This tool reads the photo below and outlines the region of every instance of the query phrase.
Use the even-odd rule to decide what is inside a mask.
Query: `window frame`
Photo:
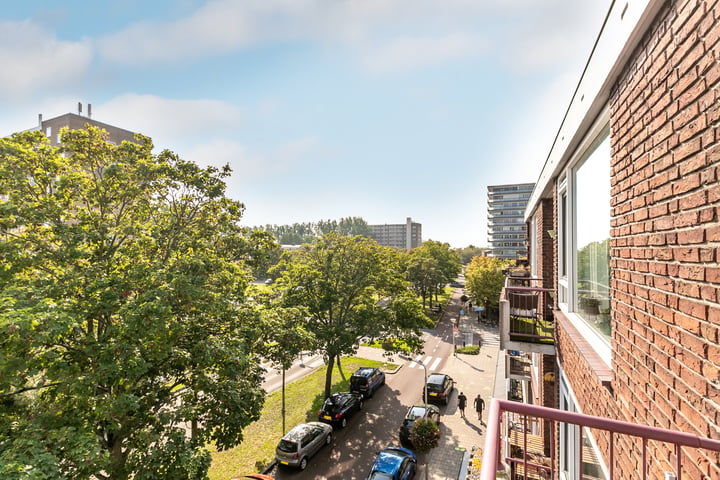
[[[577,186],[575,180],[575,173],[605,139],[611,137],[609,111],[607,107],[598,117],[564,167],[559,177],[556,199],[557,204],[558,240],[557,270],[558,274],[558,306],[605,363],[612,369],[611,352],[611,340],[594,329],[576,312],[578,308],[577,301],[577,231],[575,219],[577,212]],[[610,158],[608,158],[608,175],[610,175]],[[607,215],[611,215],[609,204]]]

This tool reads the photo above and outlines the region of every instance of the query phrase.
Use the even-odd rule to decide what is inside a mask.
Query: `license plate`
[[[331,416],[326,416],[328,415],[322,417],[327,420],[331,420],[332,419]]]
[[[280,463],[284,465],[288,465],[288,462],[286,461],[280,461]]]
[[[428,394],[431,396],[437,396],[437,393],[432,392]]]

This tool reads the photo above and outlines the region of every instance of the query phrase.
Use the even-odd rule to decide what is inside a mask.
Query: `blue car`
[[[390,446],[379,452],[367,480],[409,480],[415,477],[416,470],[416,465],[417,461],[414,453],[406,448]]]

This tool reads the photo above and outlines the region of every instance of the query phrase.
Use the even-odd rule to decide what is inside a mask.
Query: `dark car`
[[[429,420],[440,426],[440,411],[438,407],[428,404],[418,404],[410,407],[408,410],[401,426],[399,434],[401,443],[411,445],[410,437],[410,433],[412,426],[416,420],[421,419]]]
[[[347,424],[348,418],[361,410],[363,406],[363,398],[360,394],[345,392],[347,393],[336,393],[327,398],[322,407],[318,413],[318,417],[319,421],[332,424],[344,428]]]
[[[415,477],[417,460],[415,454],[411,451],[404,448],[391,446],[384,449],[378,453],[367,480],[409,480]]]
[[[309,458],[313,456],[321,447],[332,443],[332,427],[324,423],[316,422],[309,422],[296,426],[282,437],[276,449],[276,459],[280,465],[297,467],[303,470],[306,468]]]
[[[443,405],[447,405],[453,389],[454,387],[454,381],[449,375],[441,373],[432,373],[427,379],[427,385],[428,397],[426,401],[429,403],[442,403]]]
[[[350,377],[350,391],[353,393],[358,393],[367,398],[372,397],[376,390],[385,384],[385,373],[376,368],[368,367],[361,367]]]

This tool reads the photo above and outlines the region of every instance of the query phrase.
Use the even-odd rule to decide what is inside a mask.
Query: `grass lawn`
[[[271,462],[274,457],[275,448],[282,435],[281,390],[268,394],[259,420],[246,428],[243,433],[244,441],[235,448],[220,452],[211,447],[212,463],[208,473],[211,480],[229,480],[233,477],[260,471]],[[323,366],[310,374],[285,386],[286,431],[300,423],[317,420],[317,413],[323,402],[323,397],[326,367]],[[368,366],[386,369],[395,367],[391,364],[352,357],[342,359],[342,373],[336,368],[333,373],[332,392],[348,391],[350,375],[359,367]]]

